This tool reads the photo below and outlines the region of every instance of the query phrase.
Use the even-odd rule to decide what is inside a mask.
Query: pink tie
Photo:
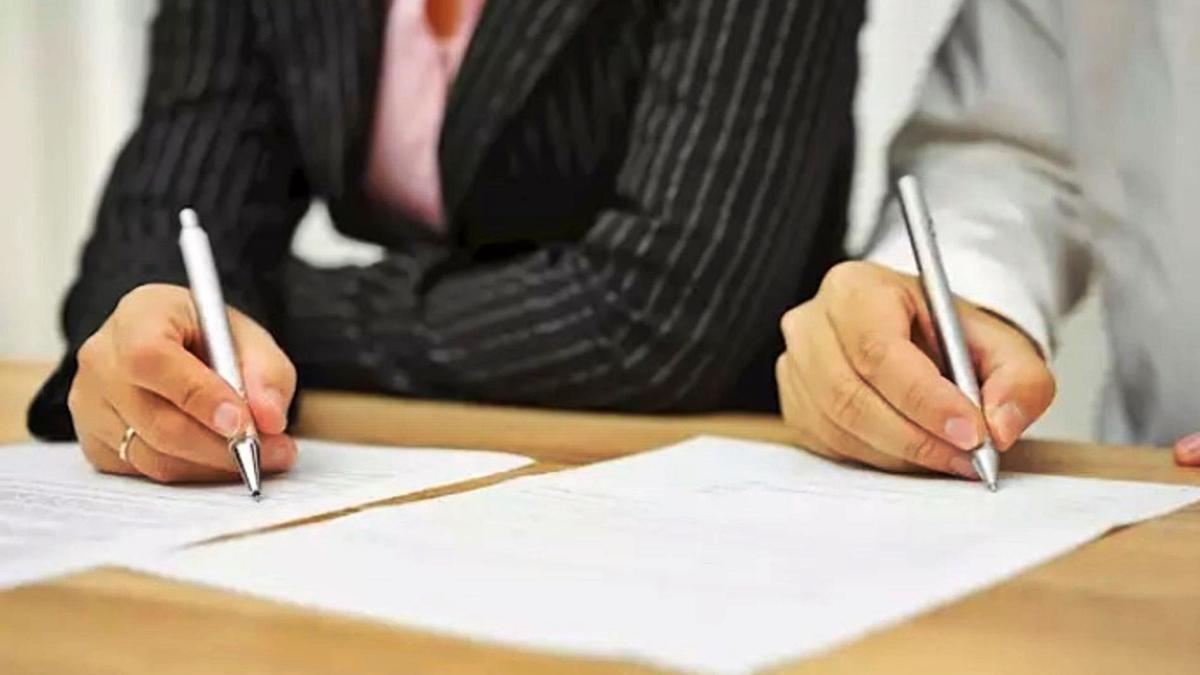
[[[437,150],[449,89],[468,44],[482,7],[482,0],[417,0],[393,0],[388,17],[373,142],[367,168],[367,189],[376,197],[444,234],[445,222]]]

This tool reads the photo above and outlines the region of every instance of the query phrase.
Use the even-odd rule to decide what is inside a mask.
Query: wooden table
[[[577,660],[471,642],[382,624],[326,615],[114,569],[104,569],[0,594],[0,673],[201,673],[588,672],[650,672],[633,664]],[[785,667],[787,673],[1200,673],[1200,508],[1192,507],[1167,517],[1124,529],[1000,585],[871,636],[822,657]],[[314,393],[309,395],[296,429],[305,435],[359,442],[489,448],[528,454],[540,462],[528,471],[544,471],[621,455],[704,433],[786,442],[789,434],[776,420],[764,417],[727,415],[680,418],[577,414],[391,400],[348,394]],[[1006,467],[1024,471],[1200,484],[1200,473],[1173,468],[1169,453],[1156,449],[1104,447],[1027,441],[1005,457]],[[46,367],[0,363],[0,441],[22,439],[23,407]],[[486,479],[395,501],[409,501],[495,482]]]

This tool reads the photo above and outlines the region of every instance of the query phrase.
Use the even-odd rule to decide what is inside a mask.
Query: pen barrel
[[[904,218],[918,269],[924,295],[935,326],[938,340],[948,373],[960,390],[977,406],[982,405],[980,388],[948,279],[939,253],[934,226],[918,182],[913,176],[906,176],[899,179],[897,186]]]
[[[180,246],[193,300],[200,322],[209,364],[244,400],[246,395],[239,361],[235,349],[219,278],[208,237],[200,227],[184,225],[180,234]]]

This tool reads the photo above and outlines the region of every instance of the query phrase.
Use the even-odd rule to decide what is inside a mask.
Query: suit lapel
[[[281,43],[284,84],[301,139],[301,153],[314,189],[334,201],[359,191],[371,137],[389,1],[385,0],[301,3],[289,1],[271,4],[269,20]],[[485,156],[508,121],[516,114],[542,75],[599,0],[490,0],[486,5],[451,92],[439,149],[444,198],[451,223]]]
[[[336,142],[329,143],[327,165],[331,171],[327,192],[333,200],[360,190],[372,129],[381,67],[384,31],[387,23],[388,0],[354,0],[350,2],[315,2],[322,10],[324,54],[322,60],[328,78],[314,82],[317,96],[321,96],[323,87],[334,95],[327,101],[334,114],[323,122],[328,126],[314,130],[318,135],[327,135]]]
[[[298,140],[298,151],[314,191],[334,201],[358,189],[367,151],[374,108],[387,6],[387,0],[358,0],[343,2],[302,2],[287,0],[257,5],[263,33],[270,36],[276,52],[280,91],[286,99]]]
[[[339,196],[361,189],[372,135],[383,55],[384,31],[387,24],[388,0],[356,0],[346,13],[348,26],[343,29],[345,37],[340,50],[335,56],[342,81],[343,96],[341,102],[345,124],[345,153],[340,159]]]
[[[486,5],[451,92],[439,148],[443,190],[447,216],[453,226],[454,216],[471,185],[483,159],[508,120],[518,111],[551,62],[599,0],[490,0]]]

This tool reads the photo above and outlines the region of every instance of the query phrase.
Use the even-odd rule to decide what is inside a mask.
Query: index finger
[[[188,415],[223,437],[230,438],[239,433],[251,419],[246,404],[228,383],[176,340],[165,334],[148,334],[117,342],[120,364],[132,384],[161,396]]]
[[[840,301],[828,303],[827,314],[847,358],[857,373],[895,409],[911,421],[927,431],[964,450],[976,449],[983,440],[985,425],[982,413],[955,385],[944,377],[930,357],[913,343],[912,327],[920,309],[913,290],[883,285],[866,288]]]

